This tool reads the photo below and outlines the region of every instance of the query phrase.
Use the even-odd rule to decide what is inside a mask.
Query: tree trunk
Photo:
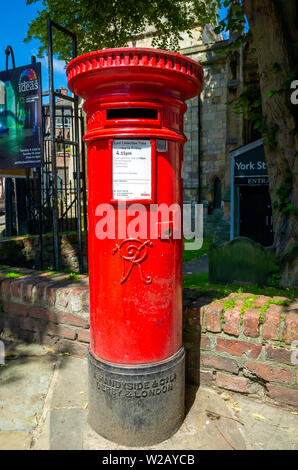
[[[294,52],[287,34],[286,23],[278,0],[243,0],[243,4],[257,52],[262,100],[262,112],[270,129],[276,125],[275,144],[266,144],[266,135],[264,135],[264,146],[269,178],[269,189],[272,203],[281,201],[275,191],[285,183],[285,176],[289,168],[292,175],[293,188],[288,191],[289,202],[297,209],[298,195],[298,186],[297,182],[298,168],[297,148],[298,144],[297,123],[294,106],[290,103],[290,85],[287,91],[270,97],[266,94],[273,90],[280,90],[294,68]],[[298,263],[297,259],[298,247],[298,220],[297,213],[292,209],[285,212],[273,207],[273,219],[274,241],[278,263],[281,267],[281,285],[291,287],[298,286]],[[271,72],[273,67],[279,70],[278,74]]]

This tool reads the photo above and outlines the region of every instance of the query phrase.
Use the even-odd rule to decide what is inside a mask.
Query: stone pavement
[[[97,435],[89,426],[87,422],[88,407],[87,400],[87,359],[81,357],[55,353],[53,349],[40,345],[23,343],[5,339],[5,365],[0,366],[0,449],[77,450],[88,449],[96,450],[131,449],[111,442]],[[298,449],[298,435],[297,430],[298,416],[287,410],[250,400],[246,397],[224,391],[220,393],[204,387],[187,387],[187,414],[183,425],[174,436],[150,449],[177,450],[288,449]]]

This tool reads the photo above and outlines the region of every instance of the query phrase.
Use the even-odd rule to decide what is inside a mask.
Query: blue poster
[[[0,169],[15,169],[22,168],[39,167],[43,165],[42,110],[41,75],[41,63],[36,63],[1,72],[0,73]]]

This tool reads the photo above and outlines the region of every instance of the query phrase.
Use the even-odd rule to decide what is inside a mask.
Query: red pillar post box
[[[183,145],[186,139],[183,133],[183,116],[186,109],[185,101],[200,93],[203,79],[202,67],[196,62],[178,54],[159,50],[139,48],[122,48],[92,52],[74,59],[67,66],[68,85],[71,91],[85,100],[84,106],[87,116],[87,132],[84,137],[88,152],[88,226],[91,337],[89,360],[89,423],[101,435],[113,441],[131,446],[150,445],[166,439],[178,429],[184,418],[184,351],[182,343],[182,232],[179,236],[179,209],[182,217],[182,175]]]

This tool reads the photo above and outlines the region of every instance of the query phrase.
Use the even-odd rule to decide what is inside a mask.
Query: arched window
[[[213,204],[213,208],[216,209],[220,209],[221,207],[222,195],[221,182],[219,178],[217,176],[214,181],[214,191]]]

